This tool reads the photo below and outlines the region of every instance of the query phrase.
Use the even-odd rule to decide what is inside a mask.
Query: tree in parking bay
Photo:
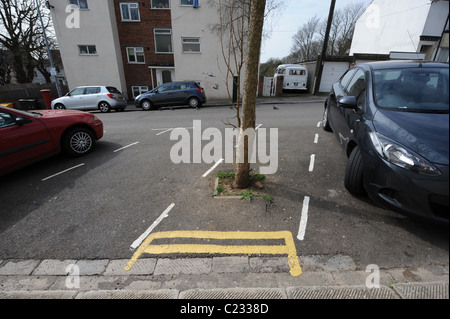
[[[225,80],[228,96],[236,113],[237,126],[228,120],[224,123],[239,129],[236,158],[241,159],[236,161],[236,171],[234,183],[235,188],[246,188],[250,181],[249,144],[252,137],[241,134],[250,128],[254,131],[256,116],[255,109],[258,81],[258,71],[261,43],[265,18],[283,5],[283,1],[279,0],[218,0],[213,3],[219,13],[219,23],[213,26],[213,30],[217,32],[219,38],[227,76]],[[244,88],[240,87],[242,76],[244,76]],[[230,80],[236,90],[233,95]],[[243,73],[245,64],[245,76]]]

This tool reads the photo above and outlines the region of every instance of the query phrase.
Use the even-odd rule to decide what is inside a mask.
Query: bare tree
[[[299,60],[297,61],[307,61],[315,59],[320,51],[320,34],[318,33],[320,25],[320,20],[316,15],[307,21],[297,32],[293,37],[293,45],[291,51],[291,55],[295,55]]]
[[[0,43],[4,48],[9,50],[13,57],[13,66],[17,81],[21,83],[31,82],[34,77],[34,70],[37,58],[46,56],[45,49],[45,44],[43,40],[43,31],[40,22],[35,0],[0,0]],[[49,14],[44,15],[45,28],[49,27],[50,21]],[[40,5],[43,7],[43,1],[39,0]]]
[[[352,3],[340,9],[335,10],[329,37],[329,42],[327,48],[327,54],[332,55],[347,55],[350,48],[354,30],[357,20],[362,14],[366,8],[363,3]],[[327,22],[326,18],[321,21],[315,16],[309,20],[299,28],[298,32],[293,36],[293,44],[291,49],[291,53],[287,58],[291,63],[295,62],[315,60],[322,50]]]

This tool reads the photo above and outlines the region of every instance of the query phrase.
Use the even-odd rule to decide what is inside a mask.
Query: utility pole
[[[55,72],[55,68],[50,49],[46,34],[46,32],[43,21],[41,13],[40,8],[39,0],[36,0],[36,2],[38,13],[40,20],[44,38],[45,41],[51,67],[51,72]],[[54,73],[54,77],[57,90],[58,94],[58,98],[62,96],[61,89],[59,85],[59,84],[56,73],[55,75]]]
[[[336,0],[332,0],[331,3],[329,14],[326,31],[324,40],[323,47],[321,54],[319,68],[314,86],[314,90],[313,94],[318,95],[320,87],[325,59],[329,40],[329,36],[335,9]]]

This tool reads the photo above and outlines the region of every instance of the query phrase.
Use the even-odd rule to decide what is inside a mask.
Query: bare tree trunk
[[[247,63],[244,82],[244,92],[242,108],[242,116],[238,141],[236,171],[234,183],[236,188],[244,188],[248,186],[249,180],[250,162],[249,149],[252,145],[255,123],[256,117],[255,112],[258,78],[258,72],[260,52],[266,0],[253,0],[251,3],[248,42],[247,41],[246,63]],[[247,137],[242,133],[251,133]]]

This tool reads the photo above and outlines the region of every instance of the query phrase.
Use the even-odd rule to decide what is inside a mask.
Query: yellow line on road
[[[130,270],[134,264],[143,253],[154,254],[193,253],[218,254],[236,255],[245,254],[251,255],[258,254],[278,255],[287,254],[291,275],[296,277],[302,275],[302,270],[300,266],[293,238],[292,233],[288,231],[266,232],[241,232],[237,231],[229,232],[203,231],[168,231],[166,232],[160,232],[149,235],[136,251],[125,268],[125,270]],[[151,245],[152,241],[156,239],[169,239],[172,238],[185,238],[206,239],[229,240],[237,239],[244,240],[284,239],[286,245],[226,245],[194,244],[179,244]]]

